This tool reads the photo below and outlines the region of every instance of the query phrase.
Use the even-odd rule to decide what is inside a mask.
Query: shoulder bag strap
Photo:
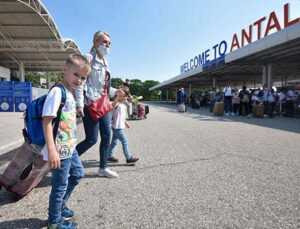
[[[63,108],[66,102],[66,92],[64,87],[62,86],[64,85],[58,85],[58,86],[61,90],[62,95],[61,100],[61,102],[59,108],[57,112],[56,118],[53,120],[54,124],[53,133],[54,141],[55,143],[55,140],[58,129],[60,121],[60,117],[62,112],[62,108]]]

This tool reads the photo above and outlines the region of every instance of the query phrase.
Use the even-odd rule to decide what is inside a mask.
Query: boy
[[[64,75],[62,85],[64,86],[66,93],[66,101],[62,109],[60,120],[60,124],[54,141],[52,121],[55,117],[61,102],[61,89],[58,87],[54,87],[48,94],[43,107],[43,126],[46,144],[42,151],[45,160],[48,160],[49,165],[51,168],[52,178],[51,185],[52,187],[49,199],[48,229],[70,229],[77,228],[77,224],[71,221],[66,221],[74,216],[74,212],[67,207],[66,204],[72,192],[79,181],[84,175],[83,167],[75,148],[77,139],[76,116],[76,106],[73,94],[75,88],[81,85],[86,78],[90,71],[90,66],[86,58],[79,54],[71,54],[67,60],[63,71]]]
[[[129,164],[134,164],[137,160],[138,162],[139,158],[133,157],[130,153],[128,147],[128,143],[124,130],[125,127],[129,128],[129,124],[126,120],[125,117],[126,109],[126,105],[124,104],[128,96],[130,96],[129,88],[127,86],[123,86],[121,89],[124,93],[125,95],[120,97],[120,98],[116,106],[113,111],[113,115],[112,120],[113,118],[112,127],[113,135],[109,151],[108,162],[118,162],[118,159],[113,156],[113,152],[115,147],[117,144],[117,140],[120,140],[122,144],[123,150],[123,152],[126,158],[126,163]],[[114,99],[118,99],[117,97]]]

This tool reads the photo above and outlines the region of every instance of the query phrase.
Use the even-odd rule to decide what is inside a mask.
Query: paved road
[[[74,193],[69,206],[77,212],[76,220],[81,228],[117,228],[124,229],[141,228],[296,228],[300,228],[300,120],[288,118],[260,119],[252,119],[233,117],[215,117],[203,110],[191,110],[186,113],[177,113],[175,105],[150,104],[150,114],[147,120],[131,121],[131,128],[126,130],[131,151],[141,159],[134,167],[126,165],[119,145],[117,149],[117,157],[122,161],[117,165],[111,167],[121,175],[119,179],[100,178],[96,176],[99,158],[97,149],[98,145],[94,147],[82,157],[87,174]],[[47,176],[37,188],[24,198],[17,202],[13,202],[13,196],[1,189],[0,196],[0,228],[45,228],[47,216],[47,203],[50,190],[50,176]],[[1,174],[12,152],[8,152],[2,159]],[[82,125],[79,125],[79,135],[83,136]],[[2,140],[4,131],[0,131]]]

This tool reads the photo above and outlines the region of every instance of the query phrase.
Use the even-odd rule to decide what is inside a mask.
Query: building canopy
[[[212,65],[205,68],[199,67],[190,70],[163,82],[149,89],[152,90],[158,90],[184,87],[188,88],[191,83],[193,88],[212,87],[213,77],[219,86],[224,86],[230,83],[235,83],[241,85],[254,82],[261,83],[263,72],[263,66],[272,65],[272,74],[273,82],[285,79],[294,80],[300,80],[300,22],[297,23],[243,47],[235,50],[225,55]]]
[[[0,0],[0,65],[7,68],[14,69],[19,69],[21,65],[28,71],[61,71],[62,68],[68,56],[72,53],[80,53],[80,50],[78,46],[73,40],[62,38],[51,16],[43,5],[39,0]]]

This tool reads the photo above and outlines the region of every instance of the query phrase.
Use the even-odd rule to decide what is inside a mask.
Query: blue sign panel
[[[0,111],[3,112],[13,112],[14,110],[14,101],[12,96],[0,96]]]
[[[13,96],[14,86],[14,82],[12,81],[0,81],[0,112],[13,112],[14,110],[14,101]]]
[[[31,103],[31,97],[15,97],[15,112],[24,112],[29,104]]]
[[[14,85],[14,96],[17,97],[31,97],[32,91],[31,82],[15,82]]]
[[[14,83],[13,81],[0,81],[0,96],[4,96],[13,97]]]
[[[31,82],[15,82],[14,85],[14,98],[15,108],[15,112],[21,112],[25,111],[27,107],[32,100],[32,91]]]

